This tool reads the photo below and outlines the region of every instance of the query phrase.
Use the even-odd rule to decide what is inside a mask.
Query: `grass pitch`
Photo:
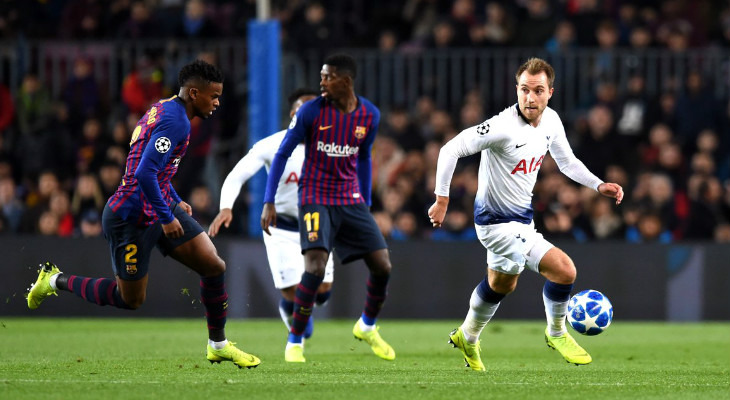
[[[243,349],[259,356],[263,361],[259,368],[240,370],[231,363],[210,365],[205,358],[205,320],[0,318],[0,399],[349,399],[529,399],[730,399],[730,323],[679,324],[615,322],[604,334],[594,337],[573,336],[593,355],[593,364],[580,367],[565,363],[558,353],[546,347],[543,338],[544,321],[493,321],[482,336],[482,356],[488,373],[477,373],[466,368],[458,351],[447,344],[447,333],[460,323],[456,321],[405,321],[383,320],[381,334],[397,351],[397,360],[390,362],[378,359],[364,342],[355,341],[351,333],[353,321],[316,321],[314,336],[305,345],[306,364],[287,365],[282,358],[287,333],[279,320],[228,320],[227,335]]]

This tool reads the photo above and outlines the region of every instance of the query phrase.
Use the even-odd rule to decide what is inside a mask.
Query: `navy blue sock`
[[[225,326],[227,318],[227,304],[228,296],[225,287],[225,276],[222,274],[215,277],[201,277],[200,286],[201,301],[205,307],[206,311],[206,316],[209,333],[209,339],[215,341],[221,341],[225,340]]]
[[[496,304],[500,302],[506,295],[495,292],[490,286],[486,277],[485,277],[476,288],[478,296],[484,301],[488,303]]]
[[[305,330],[312,312],[313,307],[317,290],[323,279],[324,278],[305,271],[302,276],[301,280],[297,287],[296,291],[291,330],[289,337],[291,342],[296,343],[301,343],[301,337]]]
[[[87,301],[101,306],[110,305],[123,309],[131,309],[124,301],[121,296],[118,289],[116,280],[107,278],[91,278],[73,275],[69,275],[66,282],[67,291],[68,290]]]
[[[549,299],[553,301],[560,302],[564,302],[569,300],[571,292],[573,288],[573,284],[560,284],[547,280],[544,285],[543,290],[544,295]]]
[[[289,315],[292,315],[294,308],[294,302],[286,300],[286,299],[282,297],[279,304],[279,308]]]
[[[331,296],[331,289],[330,291],[317,293],[316,297],[315,298],[315,303],[320,306],[327,302],[327,301]]]
[[[384,303],[387,296],[387,286],[390,275],[380,276],[376,276],[370,273],[367,283],[367,292],[365,306],[361,316],[366,325],[374,325],[377,317]]]

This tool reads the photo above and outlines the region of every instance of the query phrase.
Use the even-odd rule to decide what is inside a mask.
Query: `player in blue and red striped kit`
[[[371,190],[371,150],[380,119],[380,112],[370,101],[354,93],[356,64],[352,56],[341,54],[327,57],[321,71],[321,96],[304,104],[295,115],[283,140],[272,162],[268,177],[261,220],[262,229],[269,235],[269,226],[276,226],[276,212],[274,200],[278,184],[288,157],[299,143],[305,143],[305,156],[299,183],[299,226],[301,246],[305,261],[305,271],[296,290],[293,320],[285,352],[286,362],[305,362],[303,351],[303,333],[311,315],[317,289],[322,282],[329,253],[334,250],[344,264],[362,258],[370,271],[367,283],[367,294],[363,313],[352,329],[356,338],[367,342],[375,354],[386,360],[395,360],[395,351],[379,336],[376,318],[385,300],[391,266],[387,245],[369,210]]]
[[[84,277],[64,274],[51,262],[42,263],[38,278],[27,295],[29,309],[36,309],[45,298],[59,290],[69,291],[92,303],[126,309],[137,309],[145,301],[150,254],[154,247],[158,247],[165,256],[169,255],[200,275],[201,301],[205,307],[209,336],[206,358],[211,362],[231,361],[240,367],[255,368],[260,362],[259,358],[241,351],[225,338],[227,295],[224,276],[225,262],[218,256],[215,246],[199,224],[191,217],[193,208],[179,197],[170,183],[188,146],[190,133],[190,122],[194,117],[208,118],[218,106],[223,87],[222,73],[210,64],[198,60],[181,68],[178,79],[181,88],[178,95],[155,103],[139,121],[132,135],[125,173],[117,191],[109,199],[103,211],[103,227],[112,255],[112,265],[116,279]]]

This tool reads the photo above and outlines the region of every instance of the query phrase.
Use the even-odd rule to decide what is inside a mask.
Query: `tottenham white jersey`
[[[226,178],[223,184],[221,192],[220,209],[232,207],[244,183],[264,166],[268,172],[274,157],[287,131],[282,130],[257,142],[250,150],[236,165]],[[284,172],[279,182],[275,198],[275,205],[277,213],[298,219],[298,184],[304,157],[304,145],[300,144],[293,151],[286,164]]]
[[[594,175],[575,157],[569,144],[560,118],[556,112],[548,107],[544,111],[539,125],[535,128],[525,121],[516,104],[476,126],[467,128],[445,145],[440,152],[437,169],[435,194],[448,197],[451,178],[458,159],[481,151],[478,188],[475,202],[474,217],[476,225],[488,225],[513,221],[529,224],[532,220],[533,212],[531,203],[533,190],[539,170],[548,149],[562,172],[575,181],[596,190],[602,181]]]

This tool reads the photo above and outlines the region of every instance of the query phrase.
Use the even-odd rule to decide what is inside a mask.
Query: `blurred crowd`
[[[715,98],[710,81],[699,71],[688,71],[683,79],[668,83],[659,96],[649,96],[642,76],[632,76],[625,85],[602,79],[591,100],[562,119],[575,154],[600,178],[622,184],[627,196],[620,207],[564,177],[549,157],[543,163],[534,195],[535,225],[550,240],[586,241],[610,239],[635,243],[707,240],[730,243],[730,99]],[[730,6],[727,1],[677,0],[662,1],[534,0],[501,1],[371,0],[335,1],[273,0],[272,15],[282,22],[282,43],[286,52],[326,52],[338,47],[379,48],[381,52],[460,47],[539,47],[555,53],[570,48],[666,48],[679,51],[690,48],[727,47],[730,43]],[[176,93],[176,67],[143,62],[122,81],[119,98],[111,98],[95,80],[90,61],[79,57],[59,96],[52,96],[48,82],[41,81],[36,73],[28,70],[15,94],[0,82],[0,232],[77,237],[99,237],[101,209],[120,181],[132,129],[151,102]],[[450,206],[443,229],[432,230],[425,213],[432,201],[435,167],[440,147],[463,129],[483,121],[496,111],[485,106],[482,94],[472,90],[455,109],[440,109],[434,99],[424,95],[414,104],[403,104],[382,110],[381,128],[373,150],[373,213],[385,236],[393,240],[423,239],[446,240],[475,239],[472,212],[477,183],[478,155],[460,161],[453,179]],[[255,1],[169,0],[143,1],[119,0],[0,0],[0,40],[33,39],[204,39],[245,37],[247,21],[255,16]],[[174,182],[178,193],[193,206],[196,219],[207,226],[218,211],[216,201],[221,180],[246,149],[229,160],[210,150],[218,138],[237,135],[244,112],[235,91],[228,91],[213,119],[193,121],[190,146]],[[224,233],[244,236],[249,198],[241,195],[234,211],[240,222]],[[212,162],[222,176],[212,180],[203,174]],[[215,64],[212,52],[198,55]]]

